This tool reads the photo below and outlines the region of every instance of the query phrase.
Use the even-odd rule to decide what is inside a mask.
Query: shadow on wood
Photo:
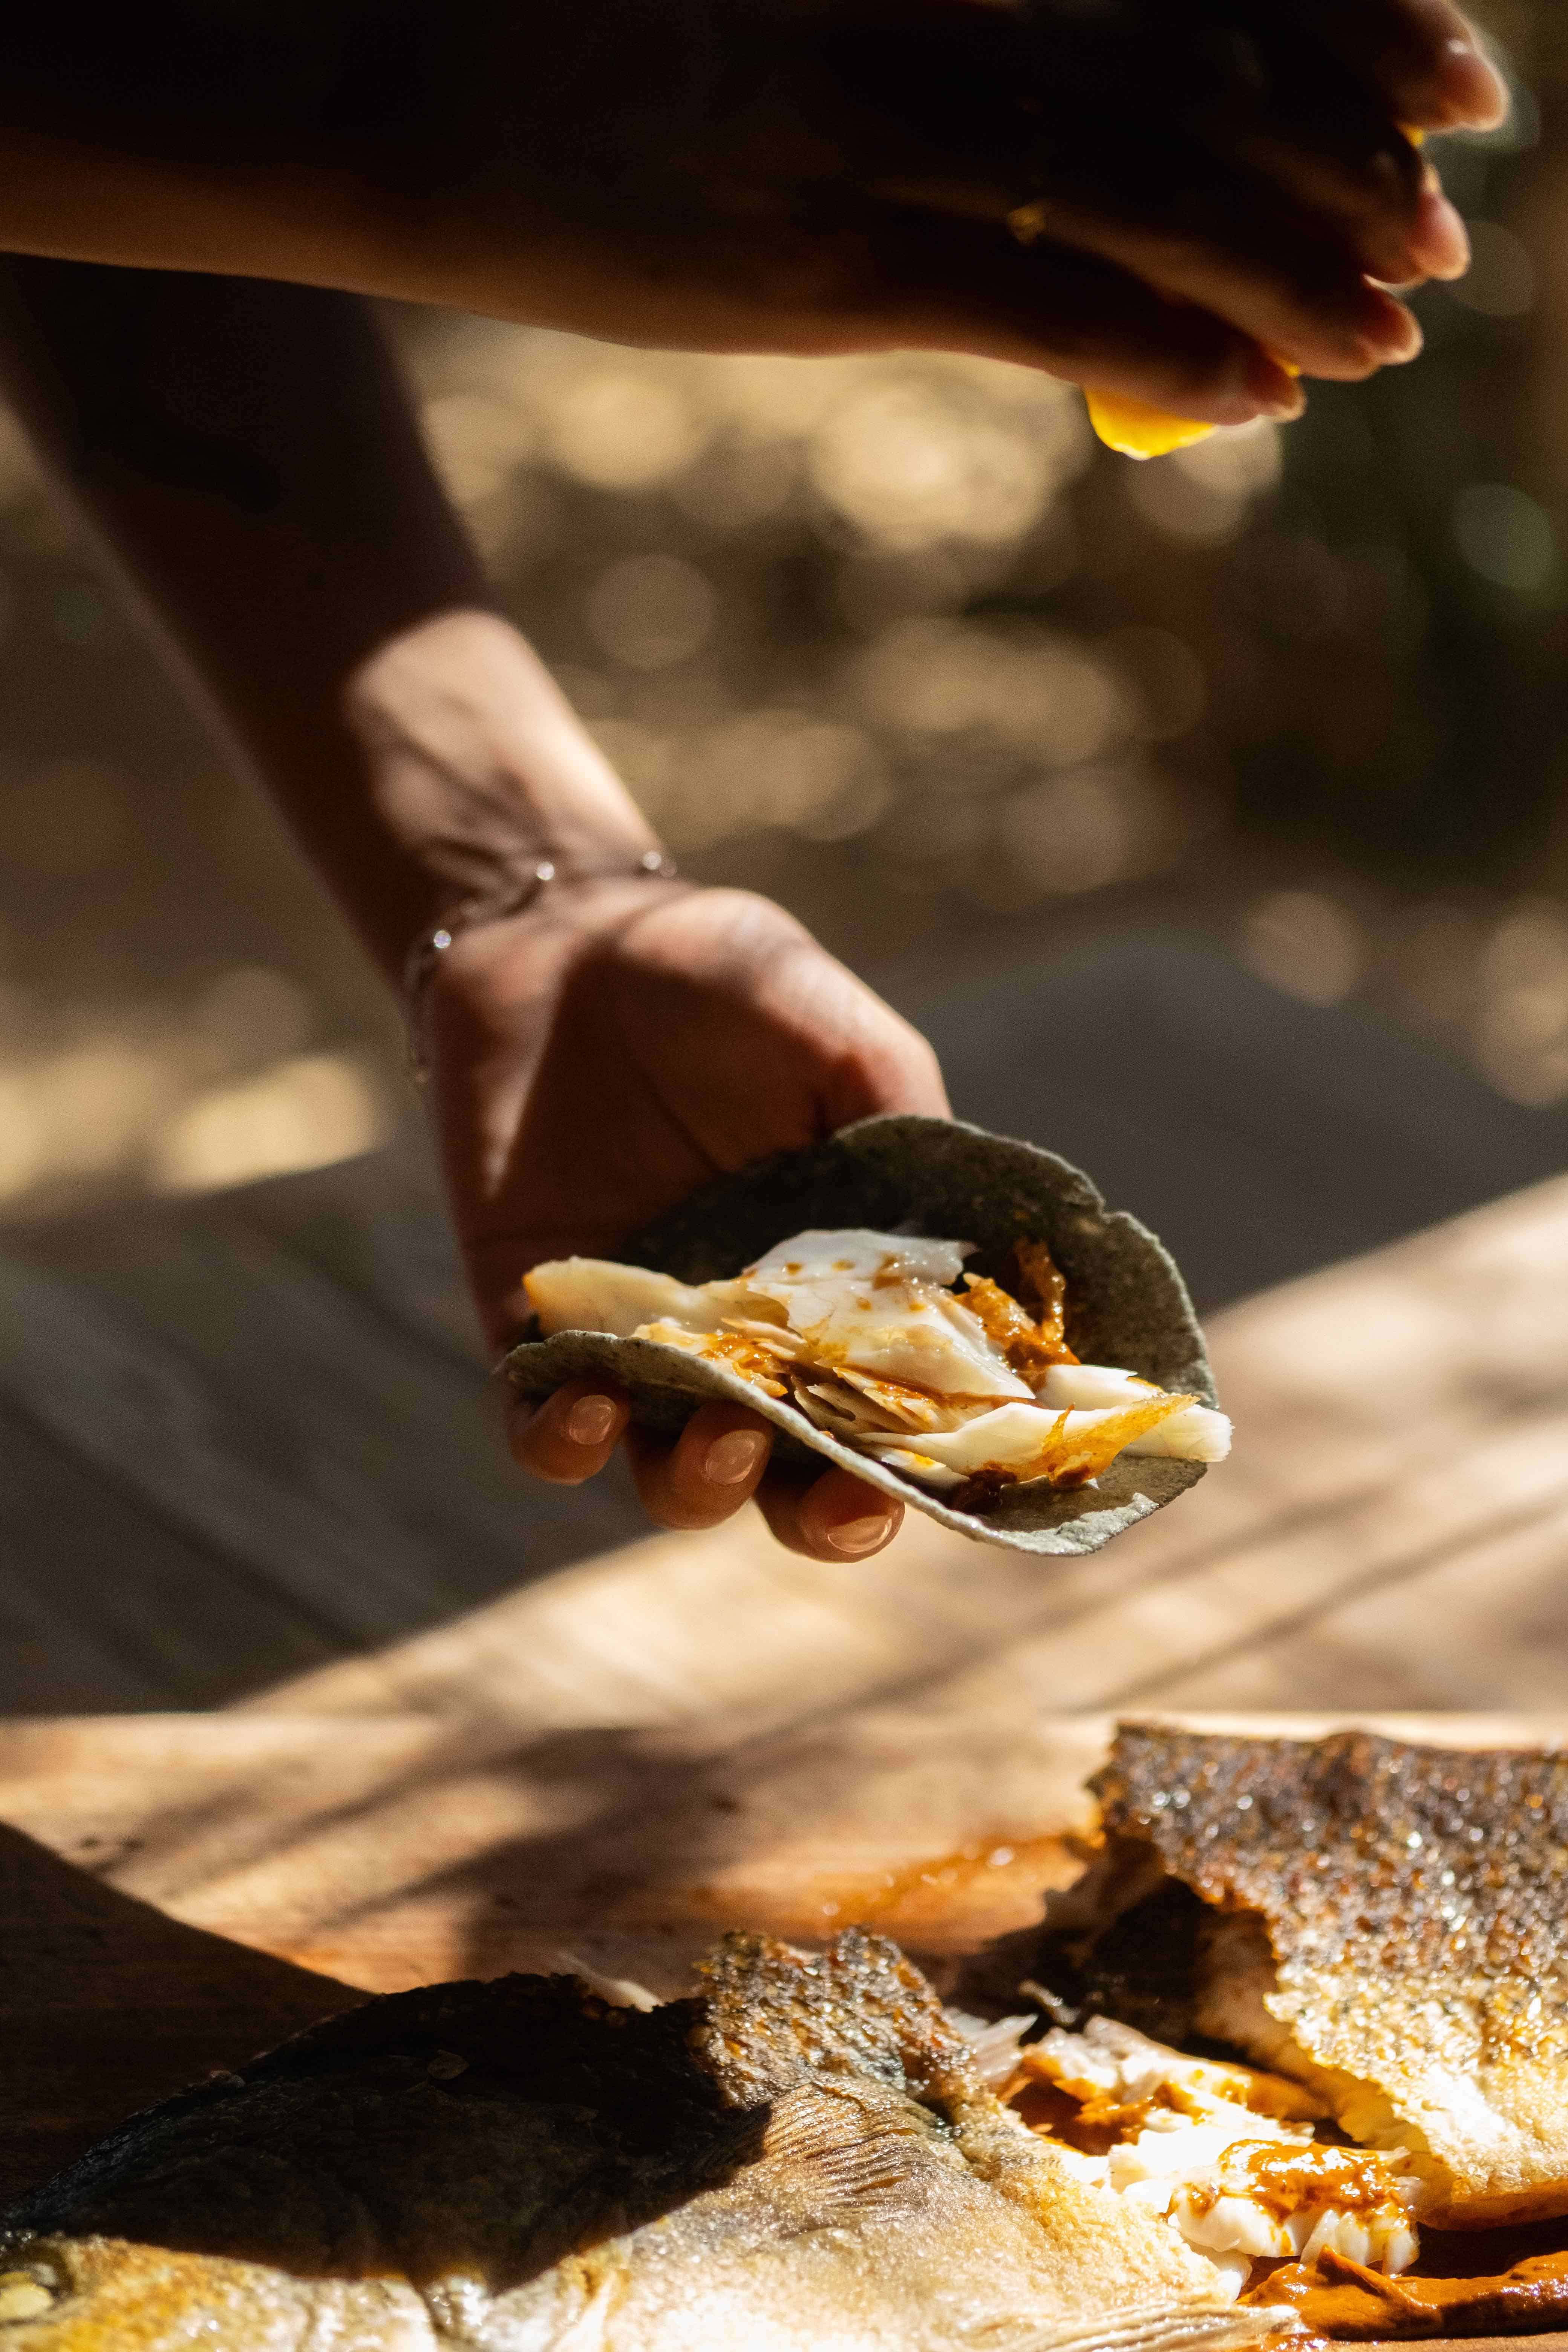
[[[358,2003],[364,1995],[343,1984],[176,1920],[76,1869],[31,1839],[0,1823],[0,2011],[5,2019],[4,2065],[0,2074],[0,2202],[75,2158],[110,2125],[216,2067],[234,2066],[308,2023]]]

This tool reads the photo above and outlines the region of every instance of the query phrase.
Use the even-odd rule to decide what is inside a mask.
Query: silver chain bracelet
[[[431,1070],[424,1039],[428,988],[442,959],[458,937],[484,925],[515,916],[532,905],[548,885],[559,878],[575,881],[679,877],[676,862],[662,851],[649,849],[633,866],[564,875],[553,857],[543,857],[519,876],[513,887],[499,897],[467,898],[445,912],[415,939],[405,960],[403,980],[410,1069],[417,1084],[426,1083]]]

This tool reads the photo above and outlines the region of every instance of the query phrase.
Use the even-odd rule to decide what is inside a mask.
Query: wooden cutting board
[[[678,1728],[548,1735],[520,1746],[511,1726],[427,1716],[123,1717],[6,1724],[0,1738],[0,2196],[74,2155],[120,2116],[360,1997],[442,1979],[569,1965],[566,1954],[675,1993],[695,1952],[725,1927],[746,1925],[810,1940],[856,1920],[898,1937],[942,1980],[963,1953],[1040,1917],[1044,1891],[1071,1878],[1090,1814],[1081,1784],[1104,1754],[1109,1717],[1027,1719],[987,1684],[983,1709],[966,1704],[962,1685],[940,1709],[869,1706],[738,1745]],[[1568,1741],[1568,1717],[1186,1717],[1194,1726],[1314,1735],[1350,1719],[1450,1745]]]
[[[1040,1566],[963,1543],[914,1515],[889,1554],[831,1572],[779,1551],[747,1515],[704,1538],[663,1536],[531,1580],[463,1618],[323,1666],[227,1714],[0,1723],[0,2198],[54,2168],[126,2112],[374,1990],[580,1958],[674,1991],[695,1948],[731,1923],[814,1938],[858,1918],[898,1935],[943,1979],[963,1952],[1039,1917],[1043,1891],[1068,1875],[1110,1712],[1318,1704],[1333,1716],[1177,1719],[1305,1732],[1358,1720],[1454,1744],[1568,1739],[1568,1716],[1358,1715],[1352,1709],[1560,1703],[1568,1512],[1568,1179],[1227,1312],[1210,1336],[1240,1443],[1227,1471],[1094,1559]],[[142,1465],[210,1548],[201,1605],[216,1624],[260,1529],[272,1571],[372,1609],[395,1546],[359,1531],[348,1570],[331,1539],[347,1446],[260,1448],[268,1475],[214,1485],[187,1388],[169,1382],[162,1420],[99,1345],[62,1349],[54,1317],[41,1318],[47,1360],[25,1359],[15,1394],[62,1445],[91,1439],[118,1493]],[[69,1546],[119,1561],[98,1534],[67,1533],[56,1612],[67,1628],[86,1611]],[[241,1611],[224,1656],[255,1645]],[[106,1383],[84,1408],[80,1365]]]

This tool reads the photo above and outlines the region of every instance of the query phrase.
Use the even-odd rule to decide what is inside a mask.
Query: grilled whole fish
[[[931,1989],[891,1944],[851,1931],[817,1958],[761,1937],[731,1937],[709,1958],[700,1996],[646,2011],[609,2006],[573,1978],[514,1977],[389,1996],[317,2026],[250,2065],[138,2116],[0,2219],[0,2343],[6,2352],[161,2352],[216,2344],[236,2352],[1152,2352],[1259,2341],[1276,2317],[1219,2303],[1212,2272],[1162,2221],[1082,2183],[986,2089]]]
[[[1125,1724],[1095,1780],[1106,1840],[1102,1853],[1054,1914],[1043,1965],[1058,1987],[1169,2041],[1216,2040],[1317,2090],[1350,2137],[1373,2147],[1406,2150],[1422,2182],[1421,2221],[1458,2228],[1568,2213],[1568,1753],[1445,1751],[1351,1731],[1316,1742],[1208,1735]]]

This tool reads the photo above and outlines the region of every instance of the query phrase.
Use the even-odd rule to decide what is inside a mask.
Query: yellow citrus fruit
[[[1140,460],[1170,454],[1204,440],[1215,429],[1212,425],[1176,417],[1150,404],[1133,398],[1091,391],[1085,393],[1089,420],[1100,439],[1113,451]]]

